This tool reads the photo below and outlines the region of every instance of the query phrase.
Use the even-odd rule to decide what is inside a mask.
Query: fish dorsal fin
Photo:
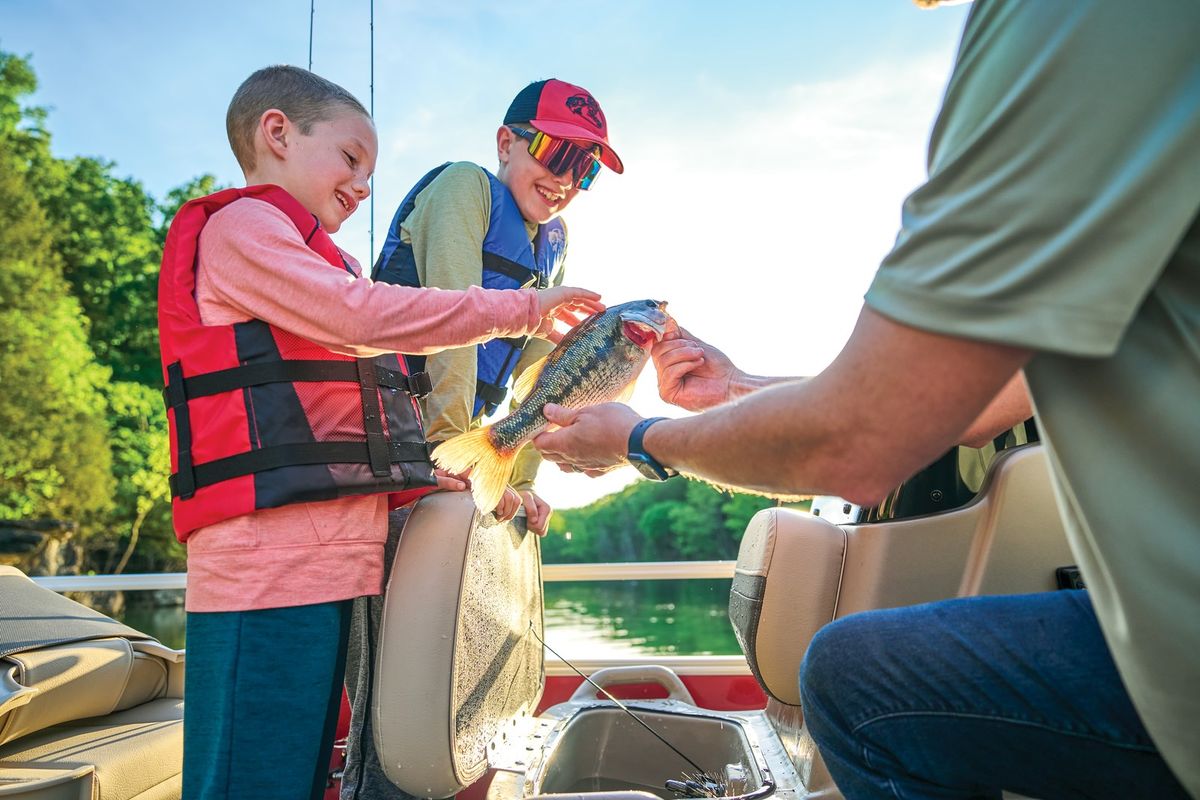
[[[549,356],[545,356],[531,364],[514,380],[513,389],[514,402],[521,403],[529,396],[538,378],[546,365]]]

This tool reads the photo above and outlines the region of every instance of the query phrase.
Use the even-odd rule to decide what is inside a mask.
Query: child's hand
[[[450,473],[440,468],[435,468],[434,471],[437,482],[438,489],[446,491],[466,491],[470,489],[470,483],[466,476]]]
[[[555,321],[561,321],[572,327],[590,315],[603,311],[605,307],[600,301],[600,295],[591,291],[573,287],[560,286],[537,291],[542,322],[533,335],[550,341],[557,344],[564,335],[554,329]]]
[[[521,507],[522,503],[521,499],[516,490],[510,487],[506,487],[504,494],[496,507],[492,512],[498,521],[505,522],[513,519]]]
[[[533,491],[524,491],[520,493],[526,513],[528,530],[539,536],[546,536],[548,525],[552,510],[548,504]]]

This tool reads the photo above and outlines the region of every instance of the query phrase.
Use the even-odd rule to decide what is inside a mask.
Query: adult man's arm
[[[645,447],[661,463],[720,484],[780,495],[833,494],[860,504],[871,504],[959,440],[960,436],[1031,356],[1030,350],[931,333],[903,325],[864,307],[850,341],[830,367],[811,379],[770,386],[696,416],[657,423],[646,432]],[[628,435],[640,417],[625,406],[608,404],[574,411],[549,406],[546,415],[562,429],[541,434],[534,443],[547,459],[585,470],[606,469],[624,462]]]
[[[749,375],[741,370],[721,351],[682,328],[674,328],[654,347],[653,354],[661,399],[688,410],[702,411],[772,385],[808,380],[802,377],[770,377]],[[957,443],[981,448],[996,436],[1032,416],[1033,412],[1023,376],[1017,373],[962,434]]]
[[[1023,374],[1015,374],[959,438],[959,443],[976,448],[984,447],[1000,434],[1033,416],[1033,410]]]

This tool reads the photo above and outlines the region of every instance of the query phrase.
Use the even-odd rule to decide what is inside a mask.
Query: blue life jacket
[[[491,210],[487,231],[482,246],[482,287],[490,289],[547,288],[566,255],[566,228],[559,218],[539,226],[533,242],[529,241],[524,219],[509,189],[492,174],[484,170],[490,184]],[[420,286],[412,246],[401,239],[401,226],[414,209],[417,195],[449,166],[449,162],[432,170],[419,180],[402,202],[389,228],[384,245],[371,276],[373,280],[408,286]],[[482,410],[491,415],[507,396],[506,385],[529,337],[494,339],[477,347],[477,381],[473,416],[478,416]],[[411,371],[423,371],[425,358],[420,356],[406,356]]]

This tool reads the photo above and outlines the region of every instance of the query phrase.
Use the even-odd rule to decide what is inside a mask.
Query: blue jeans
[[[305,606],[242,612],[188,613],[184,729],[183,794],[184,800],[319,800],[325,793],[334,734],[340,706],[351,600]]]
[[[969,598],[852,615],[826,626],[814,637],[801,669],[800,683],[805,720],[838,787],[848,800],[872,798],[1000,798],[1002,789],[1037,798],[1187,798],[1186,793],[1162,760],[1132,705],[1105,644],[1086,591],[1062,591],[1031,595]]]

